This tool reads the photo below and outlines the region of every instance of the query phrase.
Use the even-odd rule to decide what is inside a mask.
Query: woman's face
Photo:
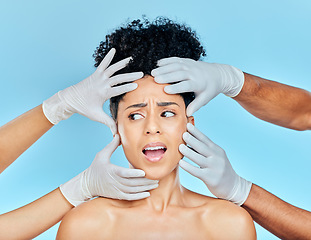
[[[157,84],[150,75],[136,81],[138,88],[126,94],[119,104],[117,119],[118,123],[118,128],[124,152],[131,165],[135,168],[144,170],[148,179],[160,179],[166,176],[175,169],[179,161],[183,156],[178,150],[178,146],[183,142],[182,135],[186,130],[186,124],[191,120],[193,124],[193,117],[187,118],[185,108],[185,104],[183,98],[179,95],[169,95],[164,92],[165,84]]]

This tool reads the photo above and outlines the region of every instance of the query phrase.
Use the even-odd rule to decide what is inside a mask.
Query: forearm
[[[3,171],[13,162],[26,150],[35,142],[46,132],[53,126],[46,118],[42,110],[42,106],[40,105],[25,113],[1,127],[0,128],[0,173]]]
[[[8,213],[6,213],[0,216],[0,239],[32,239],[48,229],[60,221],[67,212],[72,209],[73,206],[64,198],[59,189],[55,189],[55,190],[51,192],[37,200],[25,206]]]
[[[311,239],[311,212],[298,208],[285,202],[257,185],[253,184],[248,198],[242,206],[242,207],[248,211],[256,222],[269,231],[275,235],[282,239],[292,239],[296,240],[303,239]]]
[[[265,121],[288,128],[299,130],[306,130],[311,129],[311,93],[305,90],[265,79],[245,73],[244,72],[245,80],[244,85],[239,95],[233,98],[245,109],[255,116]]]

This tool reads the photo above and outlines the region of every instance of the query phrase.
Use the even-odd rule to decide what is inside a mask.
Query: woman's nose
[[[148,135],[155,134],[159,134],[161,133],[160,128],[160,127],[157,120],[155,119],[148,119],[145,127],[145,133]]]
[[[147,131],[146,134],[150,134],[159,133],[161,132],[158,130],[156,131]]]

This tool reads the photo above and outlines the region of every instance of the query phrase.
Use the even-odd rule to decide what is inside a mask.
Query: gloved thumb
[[[103,149],[97,154],[97,157],[106,161],[109,161],[112,154],[117,148],[118,147],[120,142],[120,138],[118,134],[115,134],[112,141]]]
[[[203,96],[202,94],[198,96],[188,105],[187,110],[187,116],[191,116],[198,110],[205,105],[215,97],[213,94],[207,94]]]
[[[117,127],[115,122],[107,113],[106,114],[102,108],[97,114],[95,118],[94,116],[94,120],[104,124],[109,127],[113,135],[115,135],[117,132]]]
[[[203,102],[203,100],[201,96],[199,96],[195,98],[188,106],[186,110],[187,115],[188,117],[191,116],[204,105]]]

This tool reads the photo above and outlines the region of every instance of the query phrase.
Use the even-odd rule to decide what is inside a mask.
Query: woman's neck
[[[170,206],[178,206],[183,205],[183,189],[184,189],[180,183],[179,176],[179,170],[177,166],[174,171],[173,171],[167,176],[159,181],[159,186],[155,189],[150,191],[150,197],[143,199],[141,203],[149,208],[149,207],[158,212],[163,212]]]

